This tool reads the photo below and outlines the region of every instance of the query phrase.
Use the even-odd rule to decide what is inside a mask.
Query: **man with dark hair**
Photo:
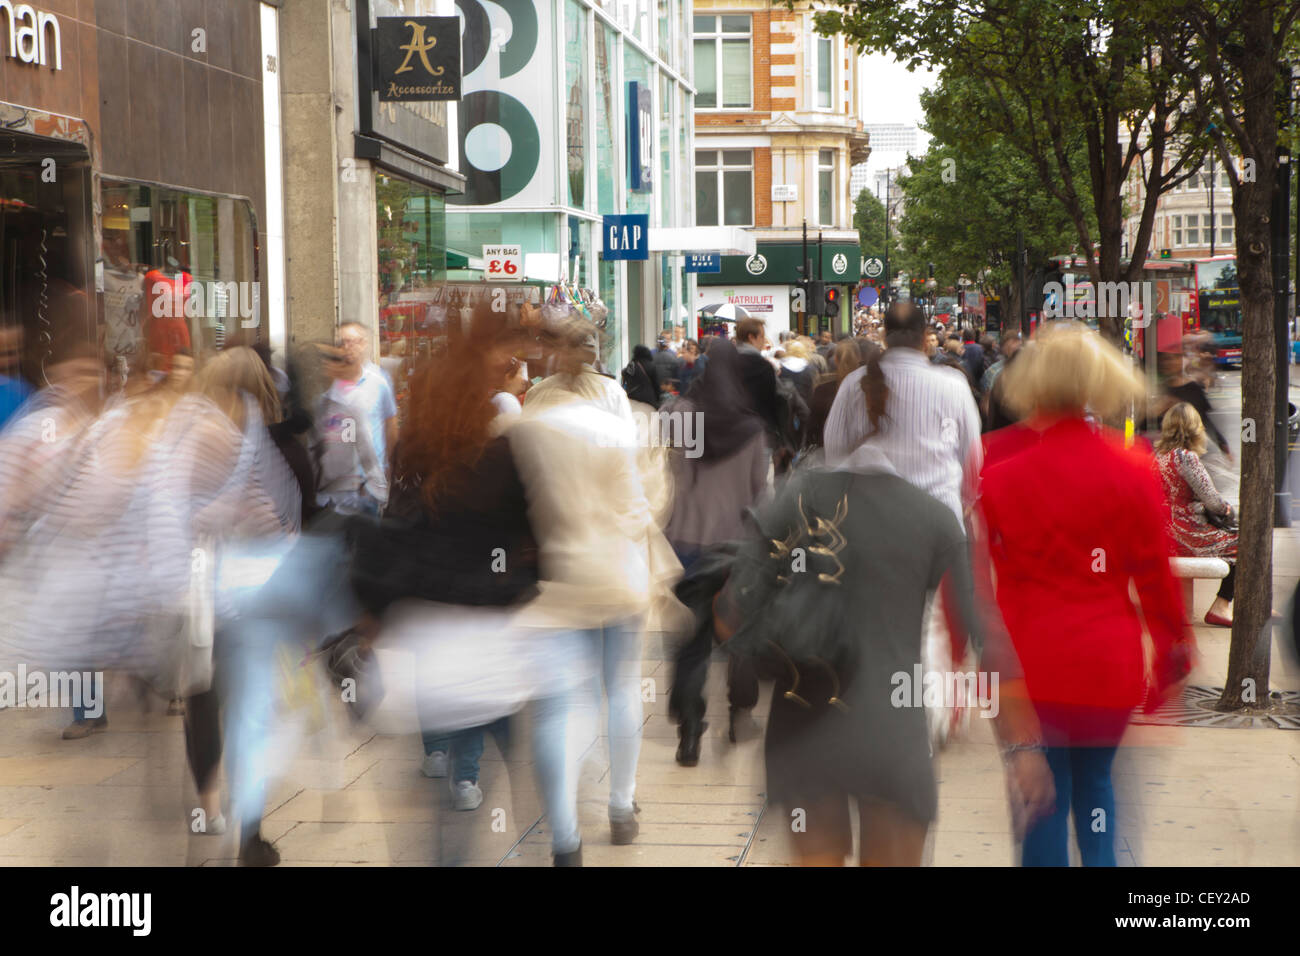
[[[766,327],[762,320],[750,317],[738,321],[736,325],[736,346],[741,360],[742,380],[750,401],[750,406],[758,413],[774,436],[780,433],[780,420],[777,397],[776,370],[761,351],[766,342]]]
[[[947,505],[961,521],[971,501],[982,457],[979,414],[964,374],[929,363],[924,354],[927,325],[923,312],[911,303],[901,301],[886,311],[884,326],[888,348],[883,356],[850,373],[843,381],[827,419],[824,434],[827,464],[840,464],[863,440],[877,441],[901,476]],[[884,400],[882,408],[868,409],[867,395],[874,389]]]
[[[978,388],[984,371],[985,362],[983,348],[977,343],[973,329],[967,329],[963,334],[964,345],[961,360],[973,387]]]

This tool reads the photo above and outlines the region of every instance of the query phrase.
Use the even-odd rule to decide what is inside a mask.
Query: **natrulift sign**
[[[461,90],[461,53],[459,17],[377,17],[373,38],[374,64],[376,91],[381,101],[411,102],[449,100],[459,100]]]

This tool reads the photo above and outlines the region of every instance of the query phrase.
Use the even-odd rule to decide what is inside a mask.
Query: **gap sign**
[[[648,214],[604,215],[602,222],[603,244],[603,258],[608,261],[619,260],[649,260],[648,238]]]

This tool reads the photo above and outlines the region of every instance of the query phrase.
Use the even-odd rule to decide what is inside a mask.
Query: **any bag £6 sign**
[[[484,274],[487,280],[500,281],[523,281],[522,245],[483,245]]]

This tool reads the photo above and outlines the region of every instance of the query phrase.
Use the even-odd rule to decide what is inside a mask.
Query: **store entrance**
[[[0,362],[0,375],[25,378],[31,386],[43,385],[41,367],[51,353],[75,338],[95,343],[94,299],[89,295],[91,262],[90,160],[87,151],[77,143],[5,131],[0,134]]]

